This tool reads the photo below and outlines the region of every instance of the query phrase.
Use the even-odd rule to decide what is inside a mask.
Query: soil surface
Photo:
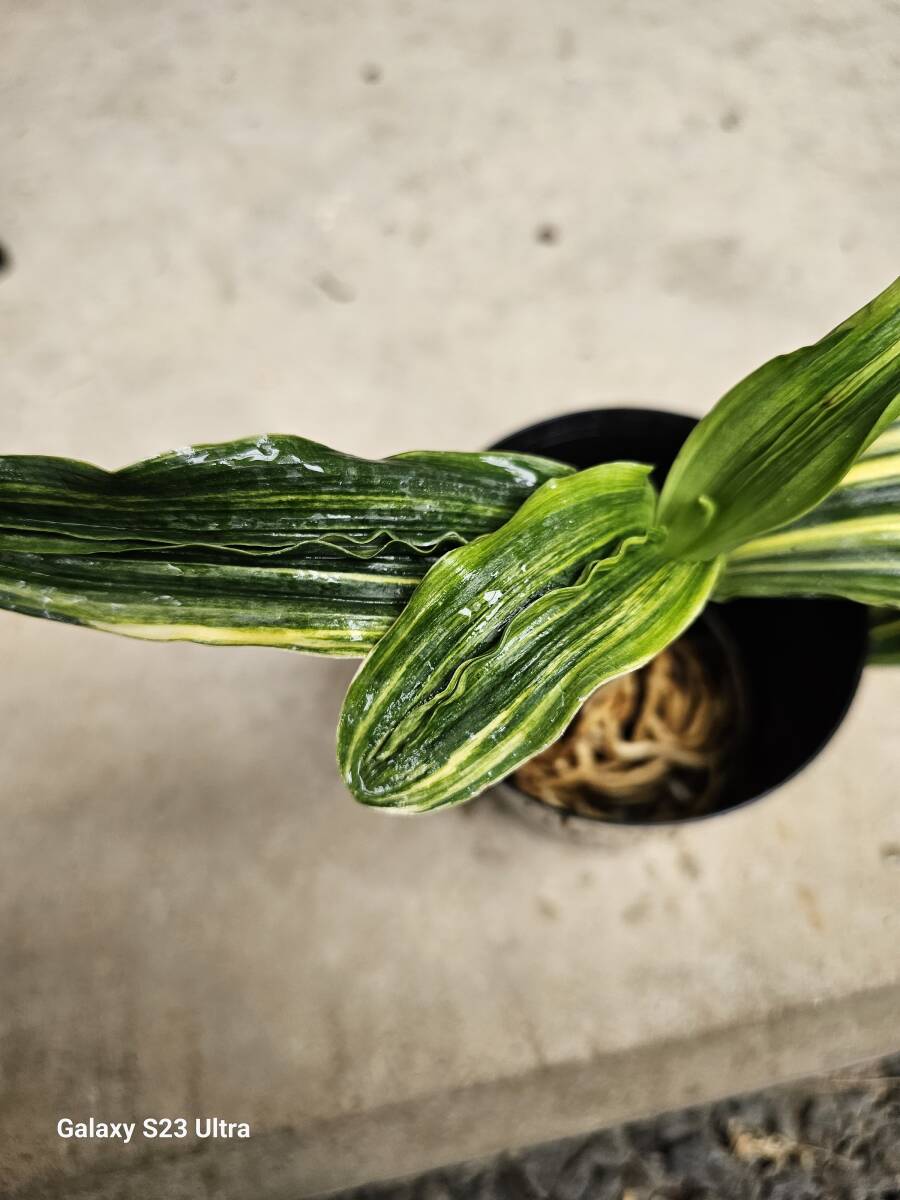
[[[367,1186],[340,1194],[343,1200],[568,1200],[900,1200],[900,1058],[899,1054],[878,1062],[800,1084],[758,1092],[516,1152],[434,1172],[403,1182]]]

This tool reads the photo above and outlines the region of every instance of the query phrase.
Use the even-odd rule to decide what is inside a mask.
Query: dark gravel
[[[547,1144],[484,1161],[447,1168],[406,1181],[362,1187],[341,1194],[341,1200],[607,1200],[900,1200],[900,1053],[880,1062],[793,1086],[776,1088],[596,1132],[588,1136]]]

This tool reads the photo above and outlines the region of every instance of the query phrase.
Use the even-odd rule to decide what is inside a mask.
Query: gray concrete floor
[[[898,250],[897,13],[889,3],[635,3],[354,0],[82,4],[37,0],[2,7],[0,233],[10,264],[0,278],[0,445],[5,452],[56,452],[115,466],[181,444],[269,431],[296,432],[372,456],[413,447],[474,448],[549,414],[607,403],[649,403],[698,414],[761,360],[818,336],[889,282]],[[760,806],[612,855],[544,842],[481,803],[463,811],[401,822],[355,807],[335,774],[332,733],[349,667],[276,652],[148,645],[0,613],[0,1069],[0,1189],[100,1170],[134,1178],[119,1194],[147,1195],[146,1171],[174,1171],[184,1196],[202,1193],[204,1173],[228,1165],[223,1187],[293,1195],[417,1169],[881,1053],[897,1045],[900,777],[900,673],[871,673],[841,734],[807,773]],[[60,1143],[54,1122],[78,1113],[112,1119],[185,1114],[251,1121],[252,1142],[162,1156],[158,1147]]]

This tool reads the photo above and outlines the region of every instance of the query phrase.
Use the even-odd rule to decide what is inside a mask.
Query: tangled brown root
[[[666,820],[702,814],[715,808],[729,766],[733,763],[744,723],[744,703],[734,659],[704,630],[695,627],[644,667],[602,686],[587,700],[565,734],[559,740],[518,769],[513,780],[521,790],[553,806],[583,815],[623,820],[643,819]]]

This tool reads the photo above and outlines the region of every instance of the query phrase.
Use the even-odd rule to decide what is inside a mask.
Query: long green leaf
[[[0,606],[19,613],[81,624],[106,632],[159,641],[186,640],[215,645],[249,645],[270,646],[331,655],[362,656],[377,643],[403,609],[430,561],[426,558],[361,560],[344,557],[291,563],[283,557],[236,556],[207,550],[205,555],[173,549],[156,555],[134,553],[119,555],[0,553]]]
[[[868,604],[900,607],[900,422],[896,422],[870,446],[846,475],[839,488],[807,515],[782,529],[745,544],[730,555],[717,587],[717,597],[800,595],[843,597]]]
[[[839,483],[861,451],[900,411],[900,279],[816,344],[770,361],[733,388],[692,432],[670,472],[661,496],[660,519],[670,530],[666,549],[673,557],[712,558],[795,519],[818,504]]]
[[[189,447],[113,473],[66,459],[26,456],[0,457],[0,607],[139,637],[224,644],[272,645],[318,653],[360,655],[372,647],[400,613],[419,580],[440,552],[500,526],[541,482],[572,472],[560,464],[516,453],[411,453],[380,461],[358,459],[301,438],[274,436],[218,445]]]
[[[188,447],[111,472],[73,460],[35,456],[0,457],[0,534],[54,535],[88,543],[83,552],[168,545],[225,547],[251,553],[325,546],[360,558],[374,557],[392,545],[427,553],[443,542],[461,543],[501,524],[539,483],[572,470],[544,459],[506,452],[474,453],[411,452],[382,460],[360,459],[299,437],[275,435],[226,443]],[[43,545],[16,545],[16,549],[40,551]]]
[[[900,666],[900,616],[879,614],[876,618],[870,632],[870,647],[868,660],[871,664]]]
[[[655,500],[646,467],[616,462],[546,483],[502,529],[446,554],[429,572],[399,619],[362,666],[346,698],[339,729],[338,756],[344,778],[357,800],[413,813],[462,802],[505,775],[560,735],[588,694],[607,679],[639,667],[672,640],[697,616],[712,588],[719,564],[663,560],[657,546],[662,532],[652,527]]]

